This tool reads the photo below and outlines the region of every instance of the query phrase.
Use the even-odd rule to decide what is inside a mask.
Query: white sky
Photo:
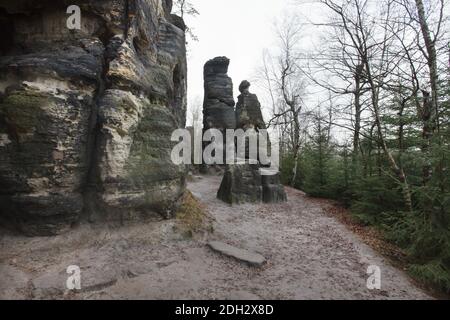
[[[242,80],[247,80],[251,81],[255,74],[255,70],[261,63],[263,50],[273,44],[274,22],[285,12],[286,8],[293,0],[190,0],[200,13],[195,19],[186,18],[187,24],[192,27],[199,40],[198,42],[189,41],[188,66],[188,101],[191,102],[198,97],[203,101],[203,66],[208,60],[218,56],[226,56],[231,59],[228,75],[233,79],[235,99],[239,93],[237,88]],[[254,84],[250,90],[257,94],[262,94]]]
[[[257,94],[263,106],[263,111],[268,118],[264,104],[267,92],[260,88],[256,82],[252,81],[255,77],[257,68],[262,65],[262,58],[264,49],[271,49],[276,43],[276,30],[275,23],[290,15],[296,14],[305,24],[309,20],[315,20],[323,18],[318,7],[307,0],[189,0],[200,13],[196,18],[185,17],[186,22],[194,31],[195,35],[199,38],[198,42],[190,40],[188,46],[188,110],[193,101],[203,102],[204,91],[203,86],[203,66],[209,60],[218,56],[227,56],[231,60],[228,74],[233,80],[235,101],[239,95],[238,86],[243,79],[252,82],[251,92]],[[318,32],[308,30],[307,34],[309,38],[305,39],[301,46],[310,47],[311,41],[317,38]],[[190,115],[188,111],[188,122]]]

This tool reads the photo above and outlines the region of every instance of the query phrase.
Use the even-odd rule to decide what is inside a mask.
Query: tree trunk
[[[295,127],[294,128],[294,164],[293,175],[291,183],[291,186],[294,187],[296,182],[298,169],[299,152],[300,148],[300,125],[297,112],[293,112],[294,116],[294,120],[293,122]]]
[[[371,97],[376,127],[378,132],[379,140],[379,144],[387,157],[392,170],[396,175],[402,187],[402,192],[404,200],[404,203],[409,212],[412,213],[413,212],[412,199],[410,188],[405,174],[403,168],[400,167],[391,152],[384,137],[380,114],[379,101],[378,91],[374,81],[372,77],[370,65],[366,56],[365,63],[367,74],[368,81],[370,85],[371,89]]]
[[[361,119],[362,110],[361,105],[361,79],[364,66],[362,64],[357,67],[355,75],[355,90],[354,94],[355,104],[355,129],[353,143],[353,152],[355,156],[358,154],[359,150],[360,141]]]
[[[423,125],[423,137],[424,141],[422,149],[426,158],[426,163],[423,168],[423,181],[424,185],[427,185],[431,179],[433,171],[431,163],[431,157],[430,152],[432,141],[436,128],[439,130],[439,118],[438,95],[438,79],[437,54],[435,42],[432,38],[426,18],[425,8],[422,0],[415,0],[421,30],[427,53],[427,60],[430,76],[431,95],[427,92],[423,90],[424,100],[422,112]]]
[[[295,149],[298,149],[293,152],[295,152],[294,157],[294,164],[293,175],[291,183],[292,188],[293,187],[295,187],[296,179],[297,181],[298,164],[299,156],[299,152],[298,148]]]
[[[410,187],[403,169],[397,163],[391,152],[388,147],[383,135],[380,117],[378,104],[378,100],[375,96],[372,100],[373,101],[373,105],[375,116],[375,121],[378,131],[380,142],[381,147],[387,157],[389,162],[392,169],[396,175],[401,185],[402,189],[402,193],[405,205],[409,212],[412,213],[413,209],[411,192]]]
[[[430,121],[434,126],[438,123],[437,118],[439,114],[438,111],[438,81],[437,52],[436,50],[435,41],[432,39],[428,24],[426,20],[426,16],[423,1],[421,0],[416,0],[416,5],[418,13],[419,21],[427,52],[428,56],[427,59],[427,63],[429,68],[430,76],[430,83],[432,91],[431,96],[431,102],[433,113],[432,111],[433,116],[431,117]]]

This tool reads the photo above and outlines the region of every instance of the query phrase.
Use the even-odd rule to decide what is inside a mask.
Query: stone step
[[[208,242],[208,246],[213,250],[222,254],[236,259],[246,263],[251,266],[260,267],[266,263],[266,259],[262,255],[248,251],[243,249],[237,248],[221,242],[216,241]]]

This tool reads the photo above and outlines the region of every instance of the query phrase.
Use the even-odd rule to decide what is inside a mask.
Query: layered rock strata
[[[250,155],[248,141],[246,144],[245,159],[242,159],[243,164],[233,164],[227,165],[224,177],[218,192],[218,198],[230,204],[237,204],[251,202],[280,203],[287,200],[286,194],[280,179],[280,173],[272,169],[265,168],[260,162],[258,157],[254,158]],[[255,94],[250,93],[249,88],[251,84],[247,81],[243,81],[239,88],[241,92],[237,104],[235,113],[237,128],[245,131],[252,130],[253,134],[257,135],[260,130],[265,130],[266,126],[262,114],[260,102]],[[258,144],[262,142],[256,137]],[[266,147],[270,149],[270,141]],[[250,160],[254,160],[255,164],[252,164]]]
[[[31,235],[52,235],[66,230],[84,214],[92,219],[135,219],[155,213],[171,215],[185,186],[183,168],[172,164],[170,154],[173,144],[170,140],[172,131],[185,125],[186,101],[186,72],[185,27],[182,19],[171,14],[172,1],[168,0],[79,0],[61,1],[18,0],[14,1],[0,1],[0,29],[7,31],[0,47],[0,219],[6,226],[14,226]],[[81,10],[81,30],[68,30],[66,22],[69,16],[66,12],[68,5],[78,5]]]

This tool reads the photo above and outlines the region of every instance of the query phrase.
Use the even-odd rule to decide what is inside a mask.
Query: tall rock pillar
[[[227,129],[235,129],[236,127],[235,108],[234,110],[235,102],[233,96],[233,84],[232,80],[227,74],[230,61],[227,57],[217,57],[205,63],[204,70],[204,103],[203,107],[204,123],[204,130],[205,132],[210,129],[217,129],[221,131],[225,140]],[[207,171],[207,166],[203,164],[202,169],[203,173]],[[224,151],[226,143],[224,139]],[[226,156],[224,152],[224,160]]]

